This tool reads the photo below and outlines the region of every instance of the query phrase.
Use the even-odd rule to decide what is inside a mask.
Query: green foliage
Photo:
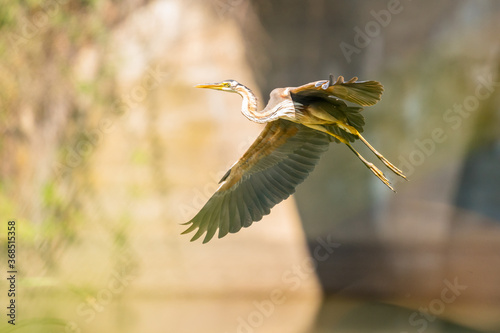
[[[118,99],[113,80],[114,66],[105,62],[102,55],[107,52],[107,41],[112,27],[117,21],[126,17],[133,6],[106,1],[86,0],[72,1],[40,0],[1,1],[0,22],[0,132],[3,136],[0,142],[0,215],[14,217],[23,221],[22,235],[25,248],[35,249],[35,236],[42,237],[47,246],[40,250],[41,256],[49,262],[54,250],[76,240],[77,231],[85,216],[81,203],[88,194],[87,170],[84,163],[69,167],[65,165],[65,154],[79,142],[86,130],[95,128],[96,124],[113,101]],[[84,81],[79,78],[77,71],[82,51],[90,47],[98,53],[95,73]],[[15,195],[19,189],[4,184],[26,184],[27,190]],[[63,176],[56,171],[55,164],[62,164],[67,172]],[[21,211],[18,206],[22,202],[29,203],[28,208]],[[33,182],[23,179],[26,175],[33,178]],[[75,194],[74,188],[79,188],[79,193]]]

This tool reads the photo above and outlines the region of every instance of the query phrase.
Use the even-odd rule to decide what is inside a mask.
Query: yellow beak
[[[194,86],[197,88],[206,88],[218,90],[222,90],[223,86],[222,84],[218,83],[215,83],[211,84],[201,84]]]

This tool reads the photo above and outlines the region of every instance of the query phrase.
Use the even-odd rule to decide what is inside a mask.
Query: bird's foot
[[[315,85],[315,87],[320,87],[325,90],[329,87],[335,84],[335,79],[333,75],[334,74],[330,74],[328,80],[324,80],[318,81]],[[341,78],[343,79],[340,75],[339,79]]]
[[[373,147],[371,145],[361,134],[357,133],[358,138],[377,156],[377,158],[381,161],[393,172],[404,179],[407,180],[407,179],[403,172],[388,160]]]
[[[393,172],[397,175],[406,180],[408,180],[407,178],[402,171],[390,162],[383,156],[381,154],[375,155]]]
[[[344,76],[339,76],[336,80],[333,74],[330,74],[328,80],[323,80],[316,82],[315,87],[320,87],[320,85],[322,89],[326,90],[331,86],[338,84],[349,83],[353,83],[357,81],[358,79],[357,77],[353,77],[353,78],[346,82],[344,80]]]
[[[395,192],[394,188],[393,188],[389,182],[389,181],[381,171],[376,166],[371,163],[365,163],[365,164],[381,181],[394,192]]]

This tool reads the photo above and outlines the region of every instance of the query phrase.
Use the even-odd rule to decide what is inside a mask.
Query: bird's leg
[[[351,126],[341,122],[337,122],[336,125],[347,132],[357,136],[377,157],[380,161],[381,161],[392,171],[399,176],[406,180],[407,180],[406,176],[403,173],[403,172],[389,161],[372,146],[370,144],[359,132],[358,130]]]
[[[389,161],[373,147],[369,144],[369,143],[362,135],[358,133],[357,135],[359,138],[383,163],[396,174],[406,180],[408,179],[406,177],[400,169],[395,166]]]
[[[340,136],[326,129],[320,125],[306,125],[311,128],[318,130],[327,134],[335,138],[341,142],[347,145],[363,163],[368,168],[387,186],[393,191],[395,192],[393,188],[390,184],[388,179],[385,176],[382,171],[381,171],[373,164],[369,162],[364,158],[363,158],[361,154],[357,152],[351,144],[347,140]]]
[[[322,125],[316,124],[307,124],[306,126],[310,128],[314,129],[327,134],[335,138],[341,142],[345,144],[349,144],[347,140],[340,136],[328,130],[324,127]]]
[[[381,171],[373,164],[364,159],[361,154],[359,154],[349,142],[346,142],[346,144],[356,155],[365,165],[368,168],[387,186],[393,191],[396,192],[390,184],[389,181]]]

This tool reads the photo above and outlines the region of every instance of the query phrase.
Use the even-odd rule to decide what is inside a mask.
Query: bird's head
[[[234,80],[225,80],[218,83],[206,84],[200,84],[195,86],[195,87],[200,88],[206,88],[225,91],[228,92],[238,93],[238,88],[242,86],[241,84]]]

